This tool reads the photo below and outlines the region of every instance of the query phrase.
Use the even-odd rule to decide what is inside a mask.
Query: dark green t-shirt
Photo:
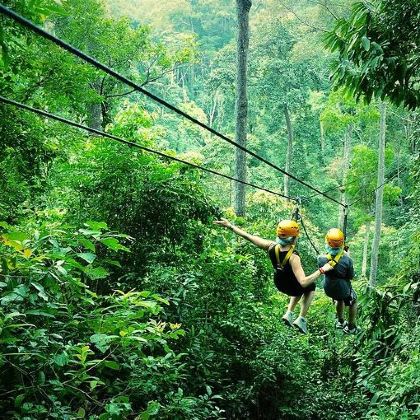
[[[351,290],[351,284],[350,280],[354,277],[354,271],[352,259],[347,255],[343,255],[332,271],[325,272],[324,290],[326,295],[336,300],[341,300],[350,296]],[[320,256],[318,259],[318,266],[321,267],[328,262],[328,258],[325,256]]]

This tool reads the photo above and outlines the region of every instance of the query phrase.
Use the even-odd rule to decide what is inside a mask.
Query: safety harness
[[[280,261],[280,245],[277,244],[275,247],[275,253],[277,264],[277,269],[281,271],[283,271],[285,266],[289,260],[294,251],[295,245],[293,245],[291,246],[283,260],[284,261]]]
[[[331,254],[327,254],[326,256],[328,260],[329,265],[330,265],[334,268],[344,254],[344,250],[342,250],[334,257],[332,257]]]

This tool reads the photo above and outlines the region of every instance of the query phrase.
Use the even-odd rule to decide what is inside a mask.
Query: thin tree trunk
[[[383,205],[384,176],[385,166],[385,143],[386,121],[386,107],[385,103],[381,101],[380,106],[380,131],[379,142],[378,165],[377,187],[375,205],[375,227],[372,246],[370,271],[369,280],[369,287],[376,287],[379,249],[381,232]]]
[[[367,270],[368,252],[368,248],[370,236],[370,228],[371,222],[367,220],[366,225],[366,229],[364,242],[363,255],[362,260],[361,273],[362,277],[366,277]]]
[[[238,24],[237,53],[237,72],[236,95],[236,142],[245,147],[247,135],[247,115],[248,111],[247,88],[247,59],[249,44],[249,12],[252,5],[251,0],[236,0]],[[235,187],[234,202],[234,207],[237,215],[242,216],[245,214],[245,184],[236,183]],[[235,151],[235,177],[242,181],[246,181],[246,157],[245,152],[237,148]]]
[[[288,137],[288,143],[286,157],[285,171],[290,173],[290,168],[291,164],[293,147],[293,133],[288,106],[286,102],[284,105],[284,113],[286,122]],[[289,194],[289,177],[286,175],[284,175],[284,193],[287,197]]]
[[[342,183],[341,181],[342,186],[340,189],[340,200],[342,204],[347,204],[346,199],[346,192],[345,185],[348,173],[350,161],[351,141],[352,134],[353,130],[353,126],[349,125],[346,130],[344,136],[343,164],[342,167]],[[341,229],[344,229],[345,207],[341,206],[339,208],[339,217],[338,224]]]
[[[210,127],[212,127],[214,122],[214,119],[216,111],[218,99],[218,92],[216,91],[212,98],[211,105],[211,107],[209,115],[209,123]]]

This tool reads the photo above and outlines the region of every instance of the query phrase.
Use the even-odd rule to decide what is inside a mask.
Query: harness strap
[[[284,258],[282,262],[280,262],[280,245],[277,244],[275,247],[275,254],[278,268],[283,269],[284,267],[287,263],[291,256],[294,250],[295,246],[296,245],[292,245]]]
[[[344,254],[344,250],[342,250],[341,252],[334,257],[333,257],[329,254],[327,254],[328,262],[334,268]]]

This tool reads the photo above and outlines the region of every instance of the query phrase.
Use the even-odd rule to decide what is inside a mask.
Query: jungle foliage
[[[263,238],[273,238],[277,220],[290,217],[294,204],[261,191],[246,189],[246,217],[235,217],[232,208],[232,185],[225,180],[121,144],[71,128],[0,103],[0,417],[10,419],[338,419],[413,419],[419,417],[420,216],[418,112],[388,103],[386,139],[384,209],[377,288],[371,289],[362,273],[363,260],[369,259],[371,239],[367,228],[373,219],[379,127],[378,96],[415,108],[411,88],[402,91],[351,82],[354,96],[341,86],[333,88],[328,69],[342,59],[323,48],[324,30],[333,31],[354,13],[348,1],[295,2],[271,0],[253,3],[250,14],[248,148],[284,168],[288,136],[284,112],[286,104],[295,136],[290,172],[338,199],[342,194],[351,205],[347,235],[357,274],[354,285],[360,297],[359,335],[345,336],[334,328],[334,307],[319,285],[308,316],[309,334],[303,335],[282,325],[281,318],[288,300],[273,287],[271,264],[264,253],[211,223],[222,215]],[[168,2],[121,0],[7,0],[2,3],[104,62],[197,118],[231,136],[234,131],[235,52],[236,20],[234,3],[226,0],[179,0]],[[0,16],[0,94],[86,124],[168,154],[233,175],[234,150],[197,127],[181,119],[7,19]],[[301,209],[308,233],[321,251],[326,229],[337,224],[338,208],[290,179],[290,193],[303,199]],[[248,181],[279,191],[284,177],[254,159],[248,159]],[[388,84],[401,73],[392,73],[385,56],[365,71],[366,79]],[[305,234],[298,245],[306,274],[316,270],[315,254]],[[414,14],[409,1],[390,16],[384,10],[375,31]],[[368,54],[376,48],[360,27],[350,52]],[[405,51],[407,38],[393,39],[392,47]],[[350,157],[345,163],[343,149],[345,135],[350,145]],[[354,97],[373,94],[369,104]]]

